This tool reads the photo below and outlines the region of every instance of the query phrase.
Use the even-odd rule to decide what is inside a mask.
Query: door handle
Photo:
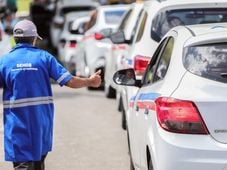
[[[139,111],[139,107],[140,106],[136,105],[136,111]]]
[[[149,107],[145,108],[144,114],[147,115],[149,114],[149,108],[147,108]]]

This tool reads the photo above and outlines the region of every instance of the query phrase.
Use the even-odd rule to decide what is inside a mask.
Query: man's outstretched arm
[[[75,76],[66,83],[66,87],[67,86],[71,88],[75,88],[88,87],[88,86],[93,87],[99,87],[101,83],[101,78],[100,73],[101,75],[101,70],[99,70],[88,78],[82,78]]]

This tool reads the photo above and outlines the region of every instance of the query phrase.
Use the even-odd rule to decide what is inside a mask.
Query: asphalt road
[[[113,99],[106,99],[103,91],[89,91],[85,88],[81,89],[70,89],[66,87],[60,87],[57,85],[53,85],[55,112],[54,140],[53,151],[49,153],[46,162],[46,170],[122,170],[129,170],[129,160],[126,136],[126,132],[121,129],[120,123],[121,115],[117,110],[116,101]],[[3,144],[2,111],[2,103],[0,106],[0,170],[12,170],[12,164],[4,161]]]

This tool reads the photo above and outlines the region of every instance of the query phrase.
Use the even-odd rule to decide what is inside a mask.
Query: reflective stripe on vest
[[[53,98],[52,96],[48,96],[46,97],[42,97],[26,98],[14,100],[4,100],[3,103],[3,107],[6,108],[16,108],[21,107],[32,106],[44,104],[52,104],[53,102]]]

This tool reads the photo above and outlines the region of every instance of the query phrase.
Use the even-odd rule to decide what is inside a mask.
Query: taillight
[[[95,35],[94,35],[96,40],[101,40],[105,37],[100,33],[96,32]]]
[[[73,40],[70,41],[68,46],[71,48],[75,48],[77,43],[77,41]]]
[[[136,75],[143,75],[143,74],[145,71],[148,64],[150,60],[150,58],[148,57],[143,56],[139,55],[137,55],[134,60],[134,68]]]
[[[178,133],[193,134],[208,134],[208,131],[203,121],[197,108],[194,103],[190,101],[180,100],[172,98],[166,97],[160,97],[155,100],[156,105],[156,109],[158,121],[161,127],[166,130],[172,132]]]

